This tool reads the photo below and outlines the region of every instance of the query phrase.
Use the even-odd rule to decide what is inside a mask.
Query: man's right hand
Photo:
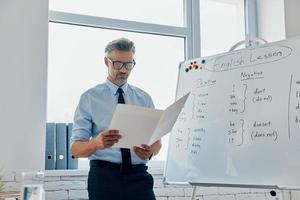
[[[120,133],[119,135],[119,130],[112,129],[110,130],[109,130],[99,133],[99,135],[93,139],[93,141],[96,146],[96,148],[101,150],[104,149],[108,148],[112,146],[116,143],[120,141],[119,140],[121,137]]]

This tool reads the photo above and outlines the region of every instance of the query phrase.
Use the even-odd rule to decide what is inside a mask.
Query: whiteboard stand
[[[257,47],[262,44],[267,44],[269,43],[265,40],[261,38],[251,38],[247,35],[245,40],[240,41],[234,45],[229,49],[229,53],[230,52],[234,50],[240,46],[244,44],[246,45],[246,48],[253,48]]]
[[[268,200],[290,200],[293,195],[290,191],[300,190],[300,168],[293,167],[289,168],[285,163],[294,160],[293,166],[300,166],[298,156],[300,152],[299,145],[300,137],[295,121],[300,121],[300,114],[287,106],[287,102],[292,102],[292,106],[300,105],[300,99],[295,99],[296,93],[300,94],[300,69],[297,64],[300,58],[300,37],[293,39],[271,43],[259,38],[246,37],[246,40],[239,42],[231,48],[229,52],[203,58],[195,58],[180,63],[177,86],[176,97],[180,97],[193,89],[195,98],[190,99],[189,107],[185,108],[184,113],[179,120],[183,121],[175,125],[177,131],[172,131],[168,152],[168,158],[166,162],[164,182],[170,184],[188,184],[193,189],[190,198],[194,200],[198,198],[199,194],[202,195],[202,187],[222,187],[255,188],[264,189]],[[226,119],[217,126],[217,121],[213,121],[214,125],[207,120],[207,131],[216,131],[229,127],[228,121],[233,115],[227,113],[228,104],[214,106],[222,96],[226,89],[226,95],[231,94],[244,96],[244,101],[240,103],[240,108],[245,107],[246,97],[256,97],[252,91],[256,89],[265,90],[264,84],[271,95],[280,102],[286,102],[281,105],[275,102],[268,107],[274,106],[277,111],[279,105],[282,110],[273,116],[273,108],[268,113],[268,108],[262,109],[265,104],[257,106],[253,103],[248,105],[249,113],[243,114],[250,123],[258,121],[264,122],[269,119],[282,121],[282,111],[295,120],[289,122],[294,128],[288,128],[289,124],[283,124],[273,123],[272,129],[287,133],[284,140],[276,141],[280,147],[285,147],[286,153],[272,143],[266,146],[258,141],[256,146],[262,149],[248,149],[241,151],[232,149],[234,161],[237,169],[232,171],[233,175],[235,171],[240,171],[243,176],[234,178],[228,177],[228,173],[223,169],[228,165],[227,153],[228,149],[226,145],[228,137],[224,134],[221,139],[217,141],[218,134],[211,134],[203,141],[207,148],[203,152],[192,164],[189,174],[193,176],[193,183],[186,178],[189,145],[191,144],[192,132],[191,127],[195,128],[198,140],[206,129],[202,130],[197,121],[193,120],[196,116],[194,110],[199,108],[212,109],[209,115],[211,120],[218,119],[220,112],[229,114],[220,119]],[[217,155],[218,161],[211,160],[199,168],[198,163],[206,159],[210,150],[215,150],[213,155]],[[248,165],[257,161],[259,171],[253,170],[248,173]],[[271,180],[279,185],[262,185],[263,180]],[[254,139],[242,137],[237,140],[236,146],[240,140],[250,143]],[[210,172],[210,163],[222,163],[216,167]],[[206,172],[220,175],[220,177],[206,177]],[[242,123],[232,127],[247,127],[234,116],[235,121]],[[278,173],[281,173],[284,167],[287,175],[277,177]],[[278,155],[282,156],[284,161],[274,165],[278,160]],[[276,86],[279,79],[286,84]],[[250,82],[250,76],[260,80]],[[199,174],[197,168],[205,170]],[[250,131],[255,128],[248,127],[246,131]],[[261,118],[257,117],[260,113],[264,114]],[[205,114],[199,113],[199,119]],[[208,96],[206,91],[211,86]],[[267,154],[274,151],[274,156]],[[292,188],[290,184],[294,185],[299,188]],[[291,143],[286,139],[292,137]],[[253,185],[242,185],[247,182]],[[290,68],[282,70],[282,66]],[[198,88],[207,87],[203,91]],[[239,89],[235,88],[237,81]],[[215,144],[221,148],[215,149]],[[273,190],[273,194],[266,194]],[[270,163],[264,161],[270,159]],[[202,102],[201,106],[195,107]],[[208,105],[208,101],[213,102]],[[264,150],[266,154],[261,154]],[[271,172],[267,169],[271,167]],[[263,172],[267,172],[265,177]],[[204,179],[208,183],[203,183]],[[245,76],[241,77],[242,72]],[[247,158],[243,155],[244,151]],[[257,175],[259,179],[255,180]],[[223,183],[219,184],[221,179]]]
[[[197,186],[193,186],[192,196],[191,200],[195,200],[196,194]]]

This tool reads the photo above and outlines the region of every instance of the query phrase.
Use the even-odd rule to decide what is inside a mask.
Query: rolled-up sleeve
[[[150,95],[148,95],[148,103],[147,103],[149,108],[155,108],[153,101]]]
[[[88,96],[89,95],[82,95],[80,99],[79,103],[76,109],[74,116],[74,120],[73,124],[72,135],[70,141],[71,145],[76,141],[88,141],[90,138],[92,134],[91,132],[92,128],[92,119],[90,109],[90,102]]]

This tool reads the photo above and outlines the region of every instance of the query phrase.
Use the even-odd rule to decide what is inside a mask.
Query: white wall
[[[299,24],[300,14],[299,10],[300,8],[300,1],[298,0],[285,0],[284,4],[285,10],[285,22],[286,36],[287,38],[291,37],[298,36],[300,35],[300,22]]]
[[[284,0],[257,0],[258,12],[258,33],[259,37],[264,39],[268,41],[269,42],[281,40],[285,39],[285,26],[284,5]],[[299,0],[294,0],[297,1]]]
[[[19,171],[24,171],[44,169],[45,124],[46,116],[46,88],[47,66],[47,45],[48,23],[48,0],[0,0],[0,169]]]

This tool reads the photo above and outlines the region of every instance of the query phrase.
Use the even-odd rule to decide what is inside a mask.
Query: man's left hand
[[[151,155],[153,154],[153,150],[152,150],[151,146],[145,145],[147,144],[142,144],[141,147],[134,146],[134,148],[133,149],[136,154],[140,159],[144,160],[148,160]]]

